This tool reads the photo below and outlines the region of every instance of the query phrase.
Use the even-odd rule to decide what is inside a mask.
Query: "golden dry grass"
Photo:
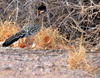
[[[91,66],[87,64],[86,57],[85,58],[86,54],[85,52],[86,52],[84,47],[81,45],[80,45],[78,50],[75,49],[75,47],[73,51],[69,51],[70,55],[68,60],[69,66],[69,68],[74,69],[78,68],[82,68],[83,70],[88,71],[92,68]]]
[[[83,34],[82,34],[80,39],[79,40],[79,46],[75,47],[72,47],[74,48],[69,50],[70,55],[68,61],[70,70],[71,69],[75,69],[80,68],[84,70],[85,71],[89,71],[93,68],[88,64],[87,63],[86,54],[86,50],[82,44],[83,38]]]
[[[5,40],[14,34],[19,30],[20,30],[20,28],[15,22],[11,22],[8,20],[7,20],[3,23],[1,20],[0,33],[0,41],[4,41]]]
[[[65,42],[64,40],[63,39],[64,37],[60,35],[58,30],[57,29],[53,29],[50,27],[47,28],[43,27],[38,34],[34,37],[32,38],[34,39],[33,43],[35,43],[39,45],[40,45],[41,48],[46,48],[50,49],[51,48],[55,48],[56,49],[61,48],[60,45],[63,45],[64,48],[65,43],[66,41],[67,42],[67,38]]]

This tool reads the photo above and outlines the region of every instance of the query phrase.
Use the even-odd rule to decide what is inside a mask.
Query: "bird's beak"
[[[44,12],[44,10],[40,10],[42,11],[39,11],[39,15]]]

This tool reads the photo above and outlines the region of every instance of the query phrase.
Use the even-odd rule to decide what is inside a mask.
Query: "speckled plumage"
[[[35,19],[33,23],[30,23],[26,25],[20,30],[15,34],[7,39],[3,44],[2,46],[6,47],[17,41],[21,38],[23,38],[27,36],[34,36],[35,35],[40,31],[41,27],[41,19],[42,18],[39,17],[35,18]]]

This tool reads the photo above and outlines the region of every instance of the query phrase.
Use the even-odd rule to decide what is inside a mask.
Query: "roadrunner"
[[[40,5],[42,6],[38,7],[38,17],[35,18],[33,22],[26,25],[20,30],[15,34],[8,38],[2,45],[4,47],[10,46],[11,44],[17,41],[21,38],[32,36],[36,35],[40,30],[42,26],[41,22],[42,24],[42,12],[43,14],[46,10],[46,7],[44,5]],[[26,46],[27,46],[27,45],[25,42]]]

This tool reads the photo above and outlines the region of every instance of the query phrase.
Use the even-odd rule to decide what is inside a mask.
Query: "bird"
[[[23,26],[23,28],[21,29],[16,33],[7,39],[5,41],[2,45],[3,47],[7,47],[14,43],[15,42],[22,38],[33,36],[35,36],[40,30],[42,26],[41,27],[42,17],[42,12],[43,14],[46,10],[46,7],[44,5],[40,5],[42,6],[38,7],[38,16],[34,19],[32,23],[26,24],[28,25]],[[27,45],[25,42],[26,46],[27,46]]]

